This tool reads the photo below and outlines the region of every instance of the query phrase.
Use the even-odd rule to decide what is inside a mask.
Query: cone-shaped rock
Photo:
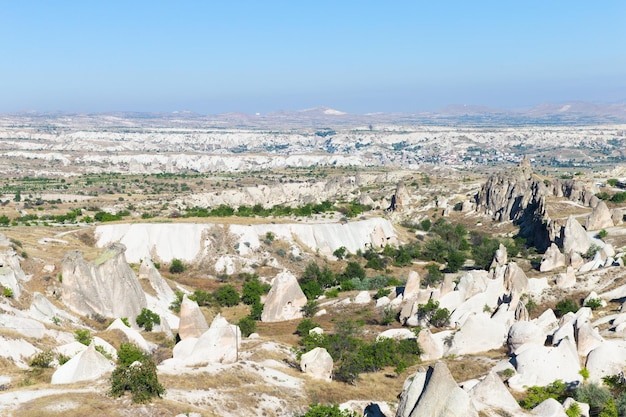
[[[209,327],[197,303],[191,300],[185,294],[181,303],[180,315],[179,334],[180,339],[183,340],[187,338],[196,338],[201,336]]]
[[[276,276],[273,281],[272,286],[267,296],[261,317],[261,321],[266,322],[273,322],[284,321],[302,318],[301,308],[305,306],[307,302],[306,296],[301,289],[295,276],[288,271],[284,271]]]

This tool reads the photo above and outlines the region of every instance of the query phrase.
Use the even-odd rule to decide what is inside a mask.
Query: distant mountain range
[[[38,112],[21,112],[0,114],[0,125],[43,125],[63,127],[104,127],[129,128],[133,127],[238,128],[254,129],[339,128],[343,127],[368,128],[377,125],[440,125],[485,126],[546,125],[570,125],[626,123],[626,102],[610,104],[585,102],[572,102],[570,103],[546,103],[524,110],[505,110],[473,105],[450,105],[433,112],[407,113],[386,113],[352,114],[326,107],[320,107],[294,111],[284,110],[261,114],[249,114],[236,112],[211,115],[203,115],[189,111],[143,113],[133,112],[81,113],[61,112],[42,113]]]

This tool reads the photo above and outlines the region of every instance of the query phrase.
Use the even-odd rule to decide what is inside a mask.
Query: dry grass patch
[[[308,379],[305,384],[305,388],[308,399],[308,403],[337,404],[351,400],[359,400],[396,402],[408,373],[404,373],[397,377],[390,368],[381,372],[360,374],[355,385],[351,385],[334,381],[328,382],[312,379]]]
[[[133,404],[130,400],[130,396],[126,396],[119,399],[110,398],[103,393],[73,393],[59,392],[59,393],[35,399],[21,405],[14,410],[14,416],[27,417],[53,416],[72,417],[95,416],[100,417],[125,417],[129,416],[148,417],[170,417],[181,413],[198,412],[205,416],[215,416],[207,411],[187,404],[179,404],[168,400],[158,399],[149,404],[141,405]]]

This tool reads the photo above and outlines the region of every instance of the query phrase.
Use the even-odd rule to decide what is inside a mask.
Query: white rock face
[[[372,299],[368,291],[360,291],[355,297],[353,301],[354,304],[369,304]]]
[[[420,290],[420,278],[417,272],[413,270],[409,272],[406,284],[404,288],[403,297],[406,299],[413,297],[416,297]]]
[[[525,345],[528,348],[529,344],[537,346],[544,346],[547,335],[542,330],[539,326],[532,322],[525,321],[521,321],[515,323],[509,328],[507,342],[510,352],[516,354],[521,347]]]
[[[589,249],[593,242],[593,241],[587,234],[585,230],[575,218],[570,215],[567,220],[565,225],[562,230],[564,254],[573,251],[584,254]]]
[[[559,402],[552,398],[549,398],[536,406],[532,411],[533,414],[538,416],[545,417],[568,417],[563,407]]]
[[[66,254],[62,262],[62,300],[69,308],[79,314],[86,315],[98,315],[115,318],[126,317],[132,322],[140,312],[142,308],[146,307],[146,298],[137,278],[124,257],[125,246],[118,244],[112,244],[93,262],[85,262],[80,252],[73,251]]]
[[[36,292],[33,293],[33,297],[29,311],[29,315],[35,319],[40,321],[49,322],[55,320],[74,322],[78,322],[78,319],[65,311],[58,308],[54,305],[40,293]]]
[[[509,413],[516,413],[521,411],[521,407],[506,387],[498,375],[493,370],[469,391],[470,396],[477,408],[479,412],[490,409],[504,410]]]
[[[556,379],[560,379],[567,383],[577,382],[583,380],[579,373],[581,369],[576,347],[570,339],[564,339],[555,347],[533,346],[526,348],[521,347],[522,352],[515,357],[515,363],[517,374],[510,378],[508,381],[510,387],[515,390],[523,390],[528,386],[545,386],[551,383]]]
[[[565,255],[561,253],[558,247],[555,243],[552,243],[543,256],[540,266],[540,272],[547,272],[562,267],[564,267],[566,262]]]
[[[146,341],[140,333],[136,330],[125,325],[118,317],[106,330],[118,330],[125,334],[129,341],[134,344],[145,352],[150,353],[156,349],[156,345],[152,343]]]
[[[352,254],[368,245],[376,247],[397,241],[397,235],[391,223],[384,218],[372,218],[370,219],[345,223],[311,223],[236,225],[229,225],[228,232],[235,237],[241,250],[245,248],[257,249],[262,245],[259,236],[264,236],[269,232],[273,233],[277,238],[291,243],[300,242],[313,251],[330,257],[334,251],[343,246]],[[137,263],[142,259],[149,259],[155,256],[163,262],[169,262],[174,258],[189,262],[202,257],[204,247],[212,245],[208,235],[214,224],[201,224],[187,223],[165,224],[134,223],[128,224],[100,225],[96,227],[95,234],[98,246],[103,247],[112,242],[120,242],[127,247],[126,256],[129,262]]]
[[[613,217],[611,212],[604,201],[600,201],[594,208],[591,214],[587,217],[586,224],[586,230],[589,231],[599,230],[605,228],[613,227]]]
[[[68,384],[81,381],[96,380],[114,369],[114,364],[101,354],[95,350],[95,345],[92,344],[82,352],[75,356],[56,370],[52,376],[51,384]]]
[[[300,367],[303,372],[317,379],[327,380],[331,380],[333,365],[333,360],[331,356],[325,348],[317,347],[301,356]]]
[[[197,338],[209,329],[209,327],[197,303],[191,300],[185,294],[181,303],[179,327],[178,332],[180,339],[183,340],[189,338]]]
[[[453,416],[478,417],[478,413],[468,394],[458,386],[444,363],[438,362],[426,372],[414,375],[408,386],[406,382],[400,397],[400,403],[396,417],[439,416]]]
[[[272,282],[272,286],[267,296],[261,317],[261,321],[266,322],[273,322],[284,321],[302,318],[303,314],[300,309],[306,305],[307,300],[299,285],[295,276],[288,271],[284,271],[276,276]]]
[[[21,267],[18,254],[11,248],[6,248],[0,252],[0,283],[3,287],[11,289],[14,298],[19,299],[21,294],[21,289],[20,282],[25,281],[26,277]]]
[[[458,355],[473,354],[494,349],[498,349],[502,347],[506,339],[507,330],[504,324],[492,319],[487,315],[483,313],[471,314],[461,327],[455,334],[450,347],[446,353]]]
[[[601,383],[604,376],[616,375],[623,370],[626,359],[626,343],[622,340],[607,340],[588,354],[585,366],[589,372],[589,380],[593,382]]]
[[[229,324],[227,320],[222,317],[218,314],[213,321],[209,329],[198,338],[187,357],[175,357],[175,359],[180,359],[186,366],[194,366],[207,363],[232,363],[236,361],[241,339],[241,332],[238,326]]]

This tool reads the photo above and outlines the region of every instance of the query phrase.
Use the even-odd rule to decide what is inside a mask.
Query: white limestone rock
[[[568,266],[565,272],[557,275],[556,280],[556,286],[562,288],[569,288],[573,287],[576,283],[576,279],[575,270],[572,266]]]
[[[478,417],[478,412],[468,394],[458,386],[444,362],[439,362],[422,374],[418,372],[410,383],[406,383],[400,396],[400,402],[396,416],[401,417],[434,416],[453,416]]]
[[[471,314],[457,332],[455,332],[449,348],[445,353],[458,355],[473,354],[501,348],[506,341],[507,333],[507,329],[504,324],[492,319],[487,315],[483,313]]]
[[[532,413],[539,416],[544,417],[568,417],[563,407],[559,402],[552,398],[549,398],[538,405],[532,409]]]
[[[626,342],[622,340],[607,340],[589,353],[586,360],[585,366],[589,372],[589,381],[598,383],[602,383],[602,377],[606,376],[615,375],[623,371],[626,360]]]
[[[180,313],[180,317],[178,333],[181,340],[188,338],[197,338],[209,329],[209,327],[197,303],[184,295],[181,304]]]
[[[361,305],[370,303],[372,299],[368,291],[360,291],[355,297],[353,301],[354,304],[359,304]]]
[[[183,358],[183,362],[188,366],[194,366],[206,363],[232,363],[236,361],[241,339],[241,332],[238,326],[229,324],[227,320],[218,314],[213,321],[209,329],[198,338],[191,352],[187,358]]]
[[[146,341],[139,331],[127,326],[120,318],[114,320],[111,324],[107,329],[107,331],[118,330],[125,334],[129,341],[134,344],[145,352],[152,353],[156,348],[156,344]]]
[[[83,381],[96,380],[114,369],[115,365],[95,349],[95,345],[93,344],[82,352],[75,356],[56,370],[52,376],[51,384],[68,384]]]
[[[444,354],[444,341],[440,338],[435,338],[429,329],[422,329],[419,333],[417,337],[417,341],[422,350],[422,353],[420,357],[422,361],[430,361],[437,360],[442,358]]]
[[[403,293],[403,297],[406,299],[416,296],[420,290],[420,279],[419,274],[415,271],[411,270],[408,275],[407,281]]]
[[[548,272],[565,266],[566,262],[565,255],[561,253],[558,247],[555,243],[552,243],[550,247],[546,251],[543,256],[540,266],[540,272]]]
[[[332,376],[333,364],[333,360],[332,358],[325,348],[317,347],[301,356],[300,367],[303,372],[317,379],[330,381]]]
[[[604,201],[600,201],[595,207],[592,212],[587,218],[586,223],[586,231],[592,231],[612,227],[614,226],[612,218],[612,214]]]
[[[540,346],[544,346],[547,335],[535,322],[520,321],[515,323],[509,328],[507,340],[507,344],[511,353],[516,354],[520,352],[519,350],[523,345],[526,349],[531,345]]]
[[[545,386],[551,383],[556,379],[560,379],[567,383],[579,383],[582,379],[579,373],[581,369],[576,347],[573,342],[568,339],[564,339],[555,347],[533,346],[525,349],[514,358],[517,374],[512,377],[508,380],[509,387],[517,391],[523,390],[529,386]]]
[[[593,240],[588,235],[584,228],[580,224],[571,214],[567,220],[562,230],[563,244],[564,253],[569,253],[573,251],[583,254],[586,253],[593,243]]]
[[[62,272],[63,276],[62,289],[62,300],[70,309],[81,315],[100,315],[113,318],[126,317],[133,322],[136,317],[146,305],[145,295],[137,278],[124,257],[125,247],[121,244],[111,244],[106,249],[95,261],[87,263],[79,251],[73,251],[66,254],[62,262]]]
[[[266,322],[274,322],[285,321],[302,318],[303,314],[301,310],[306,304],[307,300],[305,295],[301,289],[295,276],[287,271],[278,274],[274,279],[270,290],[266,299],[261,317],[261,321]]]
[[[502,410],[509,413],[516,413],[521,411],[521,407],[506,387],[499,376],[492,370],[479,382],[469,391],[469,395],[476,406],[478,412],[489,410]]]

